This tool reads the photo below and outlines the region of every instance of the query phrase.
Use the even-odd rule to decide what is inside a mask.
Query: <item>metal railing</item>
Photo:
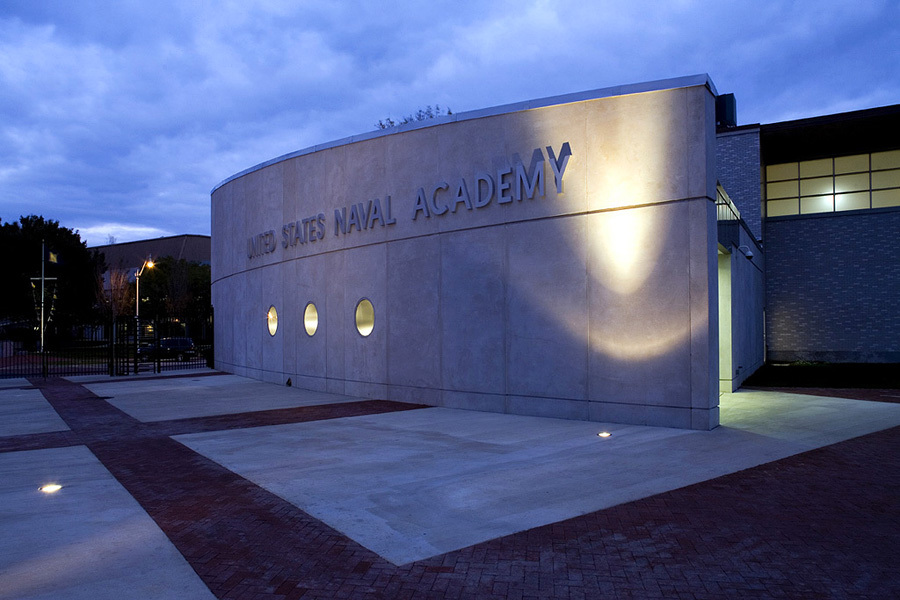
[[[720,184],[717,184],[717,197],[716,201],[717,215],[717,221],[741,221],[741,216],[739,210]]]
[[[23,327],[0,336],[0,378],[24,378],[87,375],[126,375],[144,372],[156,372],[203,367],[211,365],[212,339],[212,321],[190,327],[176,319],[142,320],[140,330],[133,317],[122,317],[113,322],[85,325],[69,329],[63,334],[55,333],[48,335],[43,349],[34,334],[36,327]]]

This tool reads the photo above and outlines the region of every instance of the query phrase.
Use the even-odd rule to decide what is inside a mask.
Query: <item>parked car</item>
[[[150,360],[161,359],[175,359],[179,361],[186,361],[195,358],[198,354],[192,339],[187,337],[167,337],[160,340],[158,350],[155,343],[137,349],[140,357]]]

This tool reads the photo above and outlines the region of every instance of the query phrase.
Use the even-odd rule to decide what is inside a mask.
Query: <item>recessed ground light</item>
[[[60,490],[62,486],[58,484],[47,484],[39,488],[39,491],[49,494],[54,493]]]
[[[610,437],[612,434],[610,432],[604,431],[602,431],[598,433],[598,436],[603,438]]]

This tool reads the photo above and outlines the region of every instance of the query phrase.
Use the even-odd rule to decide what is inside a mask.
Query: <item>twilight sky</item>
[[[226,177],[264,161],[312,145],[372,130],[379,119],[402,116],[435,102],[459,112],[571,92],[707,72],[721,93],[736,93],[739,124],[771,122],[900,103],[900,0],[733,1],[711,0],[535,1],[452,0],[374,2],[285,0],[1,0],[0,5],[0,219],[7,223],[27,214],[40,214],[79,231],[89,245],[185,233],[209,234],[209,190]]]

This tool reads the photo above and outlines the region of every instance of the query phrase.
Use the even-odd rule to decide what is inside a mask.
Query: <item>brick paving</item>
[[[398,567],[386,561],[292,505],[169,438],[173,433],[306,420],[417,408],[393,402],[363,402],[141,424],[81,386],[61,380],[34,381],[73,432],[16,437],[23,446],[69,442],[85,444],[147,511],[219,599],[369,598],[398,599],[539,598],[900,598],[900,428],[893,428],[701,483]],[[14,440],[0,438],[2,452],[15,448]]]

